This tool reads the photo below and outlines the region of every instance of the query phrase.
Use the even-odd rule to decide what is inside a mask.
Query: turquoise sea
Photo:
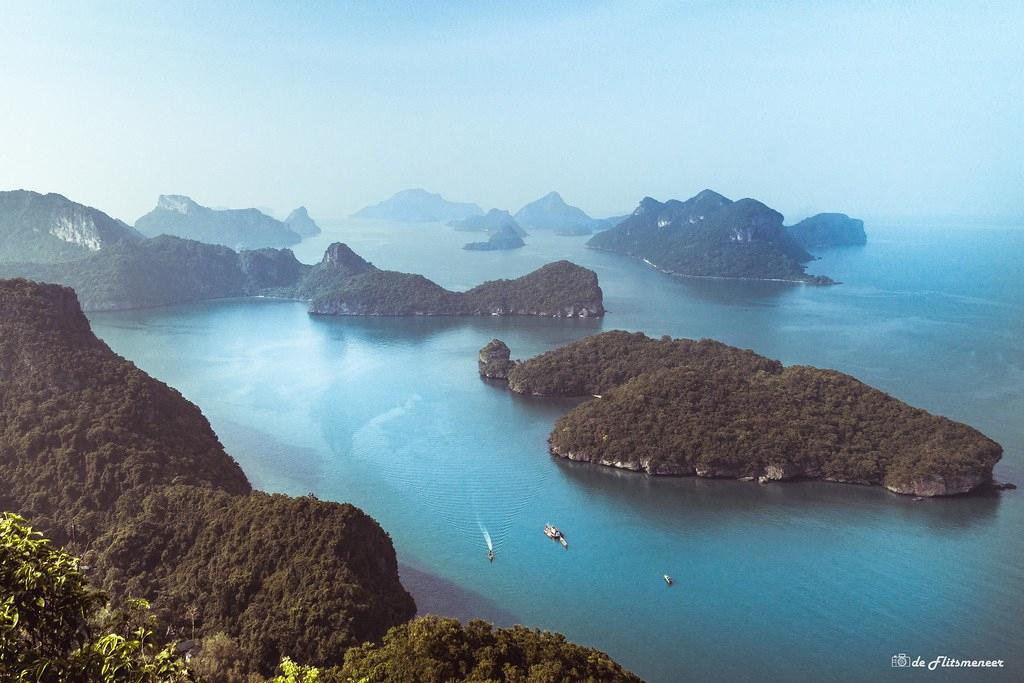
[[[393,537],[404,577],[421,610],[556,629],[573,640],[602,649],[650,681],[1024,680],[1024,491],[918,502],[875,488],[812,482],[773,485],[646,476],[551,459],[544,443],[554,420],[574,403],[516,396],[477,377],[476,353],[492,337],[502,338],[521,359],[600,330],[625,329],[692,338],[712,337],[780,360],[840,369],[915,405],[972,424],[1005,446],[996,477],[1024,485],[1024,230],[950,225],[870,225],[868,246],[827,251],[808,269],[844,282],[834,287],[671,278],[623,257],[586,250],[583,238],[531,234],[526,248],[510,252],[466,252],[459,247],[474,236],[437,225],[412,226],[342,222],[295,250],[305,262],[316,261],[329,241],[343,241],[380,267],[420,273],[458,290],[492,278],[517,276],[561,257],[597,270],[609,313],[601,322],[514,318],[314,318],[301,303],[261,299],[237,300],[90,316],[96,331],[113,349],[197,403],[258,488],[353,502],[378,519]],[[894,669],[891,658],[903,652],[914,658],[1006,659],[1004,670]],[[571,543],[567,552],[541,535],[546,521],[562,527]],[[488,534],[498,555],[492,565],[486,559]],[[660,578],[667,572],[677,579],[670,589]]]

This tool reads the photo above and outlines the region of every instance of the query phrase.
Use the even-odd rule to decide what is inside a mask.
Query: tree
[[[102,612],[107,597],[93,589],[80,571],[79,559],[52,545],[50,541],[31,529],[23,518],[13,513],[1,513],[0,518],[0,680],[50,682],[75,681],[93,681],[105,683],[166,683],[191,680],[190,674],[174,653],[173,644],[160,648],[154,642],[152,631],[134,615],[113,617]],[[94,634],[100,619],[121,621],[134,627],[127,633]],[[144,603],[134,603],[133,608],[145,611],[149,607]]]

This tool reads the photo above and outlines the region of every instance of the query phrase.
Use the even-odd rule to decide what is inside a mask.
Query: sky
[[[863,217],[1024,217],[1024,2],[676,2],[354,3],[20,2],[0,0],[0,188],[58,192],[130,222],[154,207],[158,194],[179,192],[209,206],[268,207],[282,215],[302,203],[315,218],[339,218],[404,188],[423,187],[451,199],[513,210],[551,190],[596,216],[627,213],[645,196],[685,199],[707,186],[733,198],[756,197],[795,220],[818,211],[840,211]]]

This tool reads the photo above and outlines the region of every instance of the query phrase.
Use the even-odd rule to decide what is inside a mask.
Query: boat
[[[550,524],[545,524],[544,533],[547,537],[553,540],[557,540],[561,544],[563,548],[568,549],[568,542],[563,532],[556,527]]]
[[[665,581],[668,586],[672,586],[674,582],[673,578],[666,574],[663,577]]]
[[[488,552],[488,558],[490,562],[493,562],[495,555],[493,549],[489,549]]]

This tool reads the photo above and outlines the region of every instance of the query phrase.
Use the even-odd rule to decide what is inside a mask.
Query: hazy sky
[[[795,219],[821,209],[865,216],[926,215],[1024,216],[1024,3],[775,2],[456,4],[426,8],[429,3],[286,3],[16,3],[0,0],[0,187],[56,191],[132,222],[152,207],[159,193],[184,193],[209,206],[269,206],[281,212],[304,203],[315,217],[339,217],[406,187],[425,187],[453,199],[512,209],[552,189],[596,216],[630,211],[643,195],[684,198],[708,186],[734,198],[753,195]]]

